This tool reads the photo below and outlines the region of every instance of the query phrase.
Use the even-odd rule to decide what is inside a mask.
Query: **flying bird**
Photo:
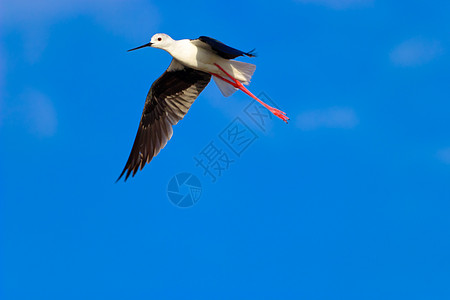
[[[117,181],[125,174],[125,182],[130,175],[134,175],[155,157],[166,144],[173,134],[172,126],[178,123],[185,115],[194,101],[209,83],[212,76],[223,95],[227,98],[239,89],[257,101],[286,123],[289,119],[284,112],[268,105],[251,93],[244,85],[248,85],[256,67],[255,65],[239,61],[232,60],[240,56],[255,57],[254,50],[246,52],[235,49],[213,38],[202,36],[197,39],[174,40],[169,35],[160,33],[153,36],[150,42],[127,51],[131,51],[147,47],[158,48],[167,51],[173,58],[168,68],[152,85],[147,95],[138,130],[127,162]]]

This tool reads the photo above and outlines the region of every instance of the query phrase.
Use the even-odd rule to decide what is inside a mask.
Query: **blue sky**
[[[2,299],[426,299],[450,299],[450,273],[450,166],[449,105],[450,30],[448,1],[315,0],[246,2],[107,0],[28,1],[0,1],[0,139],[1,269],[0,294]],[[275,103],[292,117],[290,124],[265,117],[263,126],[256,121],[251,100],[243,92],[224,99],[213,82],[208,86],[194,104],[185,119],[175,126],[172,140],[157,157],[131,180],[114,184],[126,161],[135,135],[148,88],[170,63],[170,55],[158,49],[145,49],[128,54],[125,50],[144,44],[156,32],[166,32],[176,39],[209,35],[241,50],[257,49],[257,59],[242,59],[258,66],[249,89]],[[179,173],[193,174],[201,183],[201,197],[195,205],[183,209],[169,202],[167,187],[171,179]],[[211,142],[233,161],[214,181],[194,161]],[[224,140],[228,129],[243,125],[252,141],[234,152]]]

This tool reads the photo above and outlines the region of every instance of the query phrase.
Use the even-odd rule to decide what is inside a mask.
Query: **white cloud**
[[[31,131],[40,136],[51,136],[56,132],[57,124],[56,112],[52,103],[47,97],[37,92],[30,92],[25,95],[24,101],[25,107],[19,107],[16,101],[14,108],[11,102],[6,109],[5,96],[6,61],[4,53],[9,49],[4,47],[3,36],[10,32],[22,34],[24,54],[24,59],[31,63],[37,62],[47,45],[47,39],[50,27],[61,21],[80,16],[89,16],[101,26],[115,35],[121,36],[133,42],[142,42],[143,36],[149,38],[159,19],[159,15],[155,7],[148,0],[44,0],[34,1],[24,0],[0,1],[0,124],[8,109],[8,115],[19,111],[21,118],[28,124]]]
[[[351,8],[358,8],[368,6],[372,4],[373,4],[374,0],[297,0],[298,2],[308,4],[313,4],[322,5],[330,8],[339,10]]]
[[[90,15],[96,17],[104,24],[112,23],[118,25],[125,21],[139,24],[131,25],[138,29],[150,24],[155,24],[158,18],[156,8],[147,1],[141,0],[67,0],[63,1],[57,0],[43,0],[37,1],[19,0],[3,2],[0,6],[0,23],[4,25],[25,26],[32,24],[45,23],[50,23],[73,16],[84,15]]]
[[[450,146],[449,148],[445,148],[438,151],[437,154],[438,159],[447,164],[450,164]]]
[[[49,137],[53,136],[56,132],[58,123],[57,118],[57,114],[53,104],[48,97],[36,91],[32,91],[24,94],[24,105],[20,109],[20,113],[21,117],[28,127],[31,132],[36,135],[40,137]]]
[[[322,128],[338,128],[349,129],[355,127],[359,121],[353,109],[349,108],[344,108],[335,107],[319,110],[313,110],[304,112],[300,114],[297,118],[296,123],[299,128],[303,130],[312,130]]]
[[[403,42],[393,49],[390,54],[390,58],[392,62],[396,65],[403,66],[418,66],[429,62],[438,56],[444,51],[439,41],[433,40],[429,40],[421,38],[413,38]]]
[[[159,21],[159,16],[156,8],[147,1],[143,0],[67,0],[63,1],[57,0],[42,0],[38,1],[20,0],[13,1],[0,1],[0,36],[4,32],[11,30],[20,30],[24,36],[26,58],[31,62],[35,62],[39,57],[45,48],[47,43],[48,28],[52,25],[62,20],[83,15],[90,16],[102,26],[115,34],[120,35],[133,41],[141,41],[143,36],[150,36],[153,29]]]

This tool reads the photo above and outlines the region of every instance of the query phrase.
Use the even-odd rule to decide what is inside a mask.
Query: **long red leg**
[[[240,89],[242,91],[257,101],[270,111],[276,116],[283,120],[284,122],[288,123],[289,118],[286,115],[286,113],[280,110],[270,106],[262,101],[253,94],[246,88],[244,87],[242,83],[234,78],[228,73],[220,66],[218,64],[214,64],[231,79],[231,81],[226,79],[223,77],[217,74],[211,74],[230,84],[236,88]]]
[[[215,73],[211,73],[212,75],[217,77],[231,85],[235,87],[235,88],[239,88],[236,83],[232,82],[229,80],[228,80],[221,76]]]

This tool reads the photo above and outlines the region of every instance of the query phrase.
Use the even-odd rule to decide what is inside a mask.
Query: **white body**
[[[166,51],[175,59],[184,66],[212,74],[217,74],[223,77],[227,78],[226,74],[219,69],[215,64],[219,65],[229,74],[242,83],[248,85],[255,69],[255,65],[247,63],[225,59],[219,56],[212,51],[209,46],[198,40],[191,40],[187,39],[179,40],[174,40],[169,36],[165,34],[155,34],[151,40],[151,46],[155,48],[159,48]],[[221,85],[226,83],[222,81],[219,87],[224,94]],[[230,94],[228,92],[226,96]]]
[[[210,73],[214,73],[226,76],[215,64],[218,64],[228,72],[233,75],[233,71],[228,61],[212,52],[194,45],[190,40],[183,40],[174,41],[174,43],[165,51],[169,52],[172,56],[174,58],[184,65],[191,68]],[[245,81],[245,78],[235,78],[241,81]],[[234,74],[234,75],[239,77],[239,74]]]

